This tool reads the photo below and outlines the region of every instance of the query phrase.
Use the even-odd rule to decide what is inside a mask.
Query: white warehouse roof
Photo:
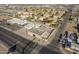
[[[15,24],[23,25],[27,23],[27,20],[23,20],[16,18],[12,18],[14,19],[7,20],[7,23],[13,24],[17,23]]]
[[[29,23],[23,27],[25,27],[25,28],[29,30],[30,29],[34,27],[34,23]]]

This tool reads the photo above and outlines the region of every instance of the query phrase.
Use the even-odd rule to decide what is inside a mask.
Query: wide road
[[[64,30],[67,24],[69,17],[72,12],[72,10],[71,12],[72,8],[70,8],[74,6],[70,6],[68,10],[69,10],[64,17],[64,21],[63,22],[58,30],[58,31],[55,36],[54,39],[52,35],[51,39],[53,39],[51,42],[51,43],[44,47],[38,52],[41,54],[61,54],[66,53],[61,46],[59,42],[58,44],[58,40],[60,33],[64,32]]]
[[[1,40],[7,45],[4,45],[8,47],[8,48],[16,44],[17,44],[17,48],[16,51],[20,53],[22,53],[23,48],[25,47],[25,53],[30,53],[37,45],[37,43],[31,41],[20,36],[12,32],[5,29],[0,26],[0,40]]]

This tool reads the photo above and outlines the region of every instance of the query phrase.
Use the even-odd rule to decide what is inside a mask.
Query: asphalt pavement
[[[72,11],[71,12],[71,8],[70,7],[69,12],[68,11],[64,17],[64,20],[59,29],[58,28],[58,32],[56,34],[54,38],[52,37],[50,38],[54,40],[51,41],[51,43],[44,47],[39,51],[39,54],[61,54],[66,53],[62,47],[61,46],[59,42],[58,44],[58,40],[60,33],[63,33],[68,21],[70,15]],[[72,7],[73,7],[73,6],[72,5]]]

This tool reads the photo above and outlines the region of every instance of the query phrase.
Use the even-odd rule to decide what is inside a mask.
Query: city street
[[[57,32],[54,38],[53,37],[52,35],[51,38],[52,42],[45,47],[42,48],[39,53],[47,54],[51,54],[49,53],[53,54],[57,54],[60,53],[58,54],[66,53],[64,49],[61,47],[60,43],[58,43],[58,39],[60,34],[63,33],[68,21],[68,18],[71,12],[70,10],[69,13],[68,12],[64,18],[64,20]],[[53,39],[53,40],[52,41],[52,39]]]
[[[8,49],[17,43],[17,49],[16,47],[17,52],[22,53],[22,50],[25,46],[25,51],[27,47],[27,51],[24,53],[28,52],[26,53],[30,53],[37,45],[37,43],[33,42],[22,37],[11,32],[7,30],[0,27],[0,40],[4,42],[6,44],[5,47],[6,45]],[[30,48],[30,52],[29,50]]]

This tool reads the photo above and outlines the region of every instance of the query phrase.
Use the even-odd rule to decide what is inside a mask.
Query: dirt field
[[[70,23],[69,21],[66,28],[66,31],[73,32],[77,32],[77,30],[73,27],[77,25],[73,22]]]

